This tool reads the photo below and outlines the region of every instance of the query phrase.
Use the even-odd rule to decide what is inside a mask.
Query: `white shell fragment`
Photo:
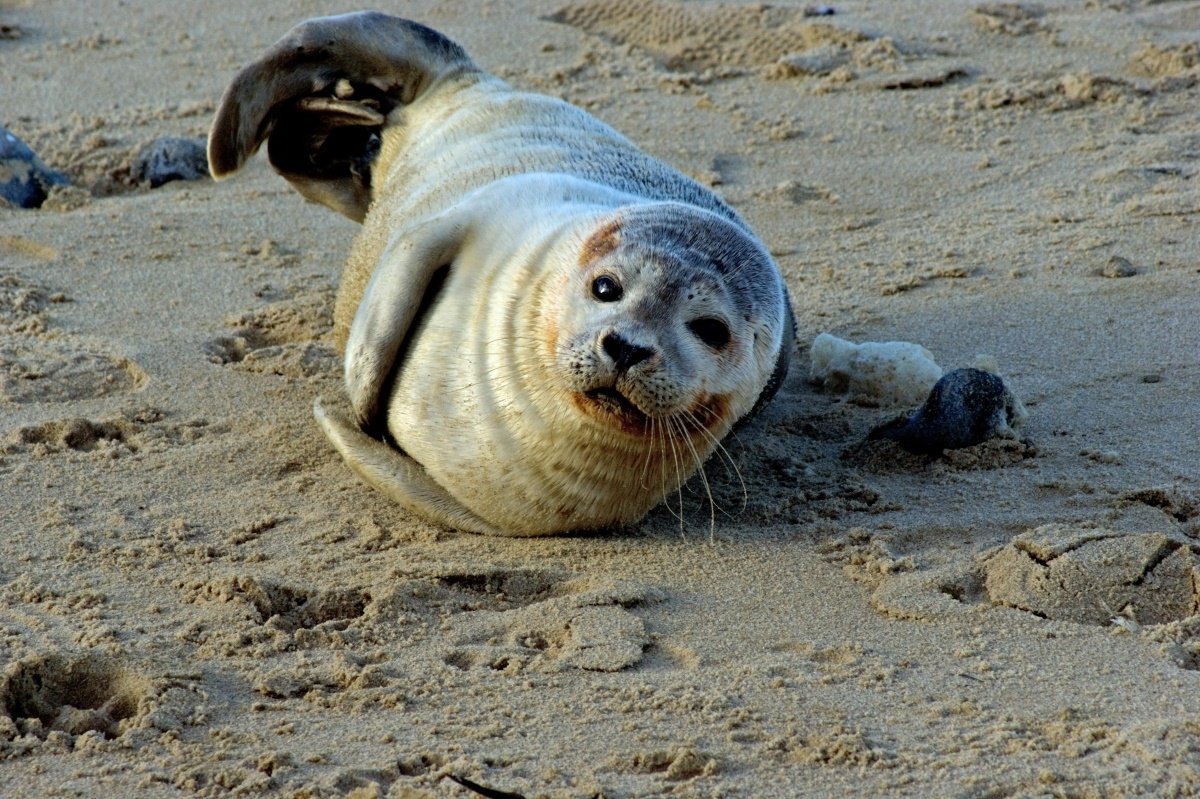
[[[943,373],[928,350],[917,344],[899,341],[854,343],[822,332],[814,340],[810,348],[811,366],[810,379],[827,390],[847,393],[856,399],[869,400],[884,406],[909,406],[922,403]]]

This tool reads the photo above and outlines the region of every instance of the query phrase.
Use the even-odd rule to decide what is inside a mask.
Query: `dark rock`
[[[892,439],[911,453],[936,455],[947,449],[958,449],[976,445],[996,436],[1016,437],[1012,428],[1021,425],[1026,415],[1025,409],[999,376],[979,369],[967,368],[948,372],[935,384],[924,404],[910,415],[892,420],[872,430],[868,439]]]
[[[171,181],[182,180],[190,181],[206,178],[209,174],[205,140],[179,137],[160,137],[143,146],[134,157],[131,167],[131,175],[140,183],[148,182],[151,188],[157,188]]]
[[[0,199],[18,208],[39,208],[45,200],[51,187],[70,184],[65,175],[47,167],[26,143],[5,128],[0,127]]]

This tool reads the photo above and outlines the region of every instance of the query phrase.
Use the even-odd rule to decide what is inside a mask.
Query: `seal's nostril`
[[[619,360],[624,340],[614,334],[606,334],[601,341],[602,347],[607,355],[615,362]]]
[[[601,345],[605,352],[612,360],[619,370],[626,370],[654,355],[652,349],[631,343],[615,333],[609,333],[602,338]]]

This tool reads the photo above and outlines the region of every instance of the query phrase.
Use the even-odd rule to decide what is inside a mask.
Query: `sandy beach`
[[[356,479],[312,419],[313,399],[344,393],[331,322],[336,285],[358,225],[300,197],[257,155],[237,177],[147,185],[134,165],[141,147],[162,136],[203,140],[227,82],[298,21],[358,7],[310,0],[218,4],[201,0],[0,0],[0,123],[70,180],[36,209],[0,207],[0,797],[476,797],[455,778],[530,799],[608,797],[1186,797],[1200,794],[1200,1],[1132,0],[1026,3],[847,0],[830,5],[654,0],[381,1],[373,7],[436,27],[509,84],[576,103],[726,199],[766,242],[789,286],[798,326],[791,372],[778,397],[695,480],[630,529],[539,539],[498,539],[462,533],[422,521]],[[1020,435],[921,459],[866,435],[903,409],[810,383],[809,345],[822,331],[855,341],[910,341],[927,348],[943,369],[992,362],[1029,411]]]

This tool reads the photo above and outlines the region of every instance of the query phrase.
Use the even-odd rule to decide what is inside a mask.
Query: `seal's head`
[[[553,373],[574,406],[595,423],[638,437],[650,435],[660,426],[714,443],[774,390],[773,376],[786,370],[790,323],[784,287],[769,256],[738,222],[692,207],[671,202],[622,209],[596,226],[584,242],[555,302],[547,304],[547,356],[553,358]]]

